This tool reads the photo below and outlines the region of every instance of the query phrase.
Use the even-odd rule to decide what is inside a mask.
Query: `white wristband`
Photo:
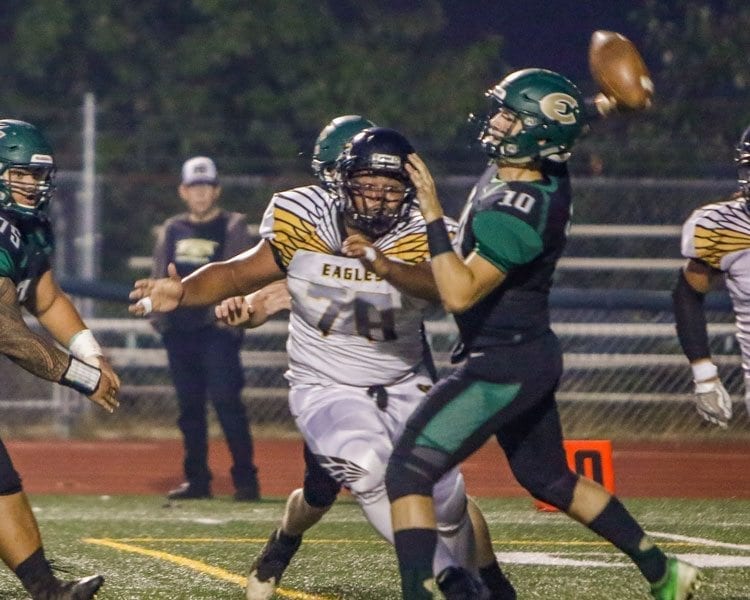
[[[88,396],[97,390],[101,377],[101,373],[100,369],[89,365],[71,356],[69,365],[66,371],[63,375],[60,381],[61,384],[72,388]]]
[[[702,361],[691,365],[694,382],[700,382],[715,378],[718,374],[718,370],[716,365],[709,361]]]
[[[84,360],[94,356],[102,356],[103,354],[101,347],[95,339],[90,329],[84,329],[75,334],[71,339],[68,348],[72,355],[79,359]]]

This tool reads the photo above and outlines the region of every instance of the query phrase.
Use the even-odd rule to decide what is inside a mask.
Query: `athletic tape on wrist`
[[[71,339],[68,348],[72,355],[79,359],[84,360],[94,356],[103,356],[101,347],[95,339],[90,329],[84,329],[75,334]]]
[[[88,395],[92,394],[98,387],[101,377],[101,370],[97,368],[87,364],[71,355],[69,365],[62,377],[60,381],[61,384],[70,387],[83,394]]]
[[[427,224],[426,228],[428,239],[428,244],[430,255],[434,257],[447,252],[453,252],[453,247],[444,221],[441,217]]]
[[[703,361],[703,362],[692,364],[691,367],[693,374],[693,378],[695,382],[702,382],[717,377],[718,373],[718,369],[716,365],[711,362]]]
[[[376,260],[377,256],[377,254],[374,248],[370,246],[365,247],[365,248],[363,252],[363,256],[367,261],[372,262]]]

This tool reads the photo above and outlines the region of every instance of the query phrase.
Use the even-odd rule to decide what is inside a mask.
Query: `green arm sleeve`
[[[476,250],[478,254],[495,265],[506,274],[510,269],[530,262],[542,252],[543,242],[538,232],[528,224],[516,217],[505,213],[493,211],[485,211],[477,214],[473,221],[472,227],[476,242]]]

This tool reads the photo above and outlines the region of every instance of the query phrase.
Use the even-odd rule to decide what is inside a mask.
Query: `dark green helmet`
[[[352,137],[363,130],[375,126],[370,120],[358,115],[345,115],[334,118],[320,133],[316,141],[311,164],[313,172],[325,188],[329,188],[333,183],[333,172],[336,160]]]
[[[14,212],[25,217],[37,215],[47,207],[53,191],[52,182],[55,170],[53,151],[50,145],[38,129],[27,122],[4,118],[0,123],[0,207]],[[19,180],[18,174],[21,170],[34,176],[33,182]],[[13,195],[25,197],[25,203],[18,203]]]
[[[523,163],[549,157],[561,161],[567,160],[574,143],[585,128],[584,101],[579,89],[564,76],[549,70],[534,68],[517,71],[506,77],[486,93],[491,103],[491,109],[485,118],[479,138],[484,150],[489,156],[502,162]],[[521,129],[513,135],[498,134],[490,125],[490,120],[502,110],[512,112],[521,124]]]

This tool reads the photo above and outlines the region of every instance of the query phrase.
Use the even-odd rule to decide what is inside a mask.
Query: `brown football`
[[[631,41],[621,34],[611,31],[597,30],[592,35],[589,47],[589,65],[592,76],[604,94],[616,100],[618,106],[636,110],[648,107],[651,103],[654,87],[648,70],[639,51]]]

